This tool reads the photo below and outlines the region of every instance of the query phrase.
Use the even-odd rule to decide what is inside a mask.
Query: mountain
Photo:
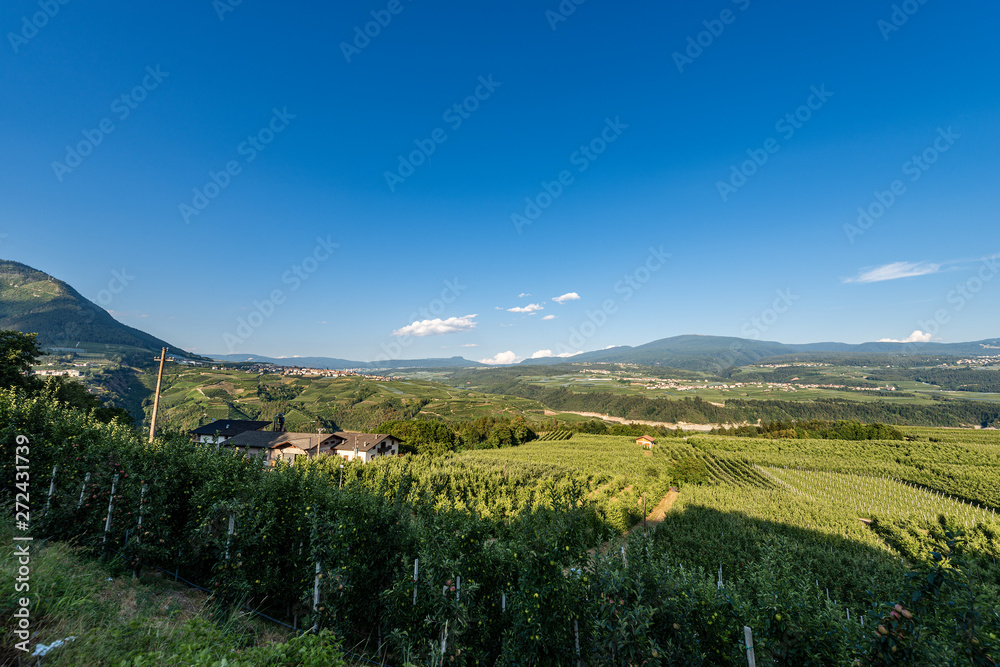
[[[456,368],[481,367],[486,365],[479,362],[467,360],[459,356],[448,358],[438,358],[407,360],[389,360],[372,362],[354,361],[325,357],[280,357],[276,358],[259,355],[243,354],[215,354],[209,356],[213,359],[229,362],[255,362],[286,366],[295,366],[336,370],[353,369],[420,368]]]
[[[787,344],[771,341],[760,341],[741,338],[697,335],[682,335],[653,341],[637,347],[624,346],[580,354],[569,358],[541,358],[524,360],[522,365],[546,365],[570,362],[597,362],[628,363],[656,366],[665,366],[694,371],[717,371],[730,367],[751,364],[763,359],[808,353],[871,354],[904,356],[929,355],[970,356],[988,354],[1000,354],[1000,338],[964,343],[902,343],[874,342],[855,344],[833,342],[802,344]]]
[[[149,352],[158,353],[162,347],[169,347],[172,354],[198,358],[156,337],[117,321],[107,311],[84,297],[68,284],[32,267],[10,260],[0,260],[0,329],[11,329],[23,332],[37,332],[39,344],[44,347],[82,348],[119,354],[133,363],[148,363],[151,359]]]

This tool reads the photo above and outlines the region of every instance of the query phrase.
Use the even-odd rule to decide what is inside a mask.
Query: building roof
[[[267,421],[239,420],[221,419],[199,427],[188,432],[193,435],[213,435],[217,434],[228,437],[233,436],[246,431],[258,431],[272,423]]]
[[[377,446],[388,438],[394,437],[386,434],[379,434],[348,432],[335,432],[335,434],[344,440],[335,446],[335,449],[342,451],[352,451],[356,449],[359,451],[367,451]]]
[[[264,448],[278,447],[285,444],[292,444],[304,450],[314,449],[317,445],[324,446],[335,445],[342,439],[335,434],[325,434],[290,432],[245,431],[225,442],[227,446],[237,447]]]
[[[643,435],[636,439],[639,440],[646,440],[651,442],[655,442],[655,437],[647,435]]]

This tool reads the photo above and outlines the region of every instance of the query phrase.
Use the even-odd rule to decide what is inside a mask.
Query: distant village
[[[239,367],[231,370],[241,370],[249,374],[273,374],[285,376],[295,376],[316,378],[325,377],[335,378],[357,376],[367,380],[387,382],[399,379],[395,376],[373,374],[363,369],[347,369],[343,370],[290,366],[281,366],[268,363],[262,363]],[[217,365],[212,365],[211,370],[231,369],[230,367]]]
[[[689,384],[689,381],[667,379],[662,381],[650,384],[643,382],[635,382],[631,384],[640,385],[647,389],[669,389],[679,391],[704,390],[708,389],[722,391],[736,390],[746,388],[752,388],[793,392],[805,389],[848,389],[858,391],[896,391],[896,385],[887,385],[876,387],[860,387],[837,384],[797,383],[793,381],[787,382],[738,382],[730,384],[720,383],[713,383],[698,385]]]

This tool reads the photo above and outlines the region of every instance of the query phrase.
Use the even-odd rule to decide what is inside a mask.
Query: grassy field
[[[229,607],[213,603],[208,595],[150,570],[137,579],[115,559],[100,564],[79,549],[63,543],[36,542],[31,549],[31,579],[34,593],[31,620],[35,635],[29,643],[33,652],[21,653],[13,647],[17,640],[7,635],[0,651],[0,665],[46,665],[50,667],[92,665],[140,667],[161,664],[218,664],[226,658],[230,665],[255,665],[274,657],[267,646],[288,641],[296,633]],[[14,582],[18,561],[8,546],[0,568],[4,577]],[[0,601],[0,609],[12,611],[18,607],[13,587],[8,587]],[[342,664],[339,652],[333,651],[327,664]],[[11,544],[10,528],[4,530],[4,543]],[[123,663],[122,656],[137,656]],[[38,647],[50,647],[47,653]]]

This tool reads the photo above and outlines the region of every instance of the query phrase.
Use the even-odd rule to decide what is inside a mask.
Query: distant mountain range
[[[136,360],[149,361],[148,351],[158,353],[161,347],[169,347],[172,354],[197,359],[207,359],[186,352],[152,335],[118,322],[107,311],[84,297],[68,284],[45,273],[14,261],[0,260],[0,328],[39,333],[39,344],[49,347],[105,349]],[[728,367],[748,365],[766,359],[819,353],[851,355],[928,355],[971,356],[1000,353],[1000,338],[963,343],[894,343],[878,342],[851,344],[833,342],[794,344],[719,336],[683,335],[658,340],[635,347],[625,346],[584,353],[568,358],[551,357],[523,360],[522,365],[547,365],[582,362],[628,363],[700,371],[718,371]],[[278,365],[334,369],[375,369],[485,367],[482,363],[459,357],[368,362],[325,357],[271,357],[249,354],[218,354],[207,357],[226,362],[253,361]]]
[[[23,332],[37,332],[40,346],[49,347],[96,349],[119,354],[133,362],[151,361],[150,352],[158,353],[162,347],[170,347],[171,354],[199,358],[145,332],[118,322],[103,308],[87,299],[68,284],[32,267],[14,261],[0,260],[0,329],[11,329]]]
[[[743,366],[767,359],[823,353],[838,355],[886,355],[903,356],[926,355],[971,356],[1000,353],[1000,338],[966,343],[874,343],[850,344],[833,342],[802,344],[789,344],[740,338],[698,335],[683,335],[658,340],[637,347],[623,346],[580,354],[569,358],[553,357],[523,360],[520,365],[549,365],[582,362],[628,363],[700,371],[717,371],[733,366]],[[245,354],[209,355],[221,361],[254,361],[279,365],[334,369],[363,368],[401,368],[486,367],[482,363],[458,357],[443,359],[397,360],[377,362],[354,361],[324,357],[303,357],[277,358]]]
[[[963,343],[902,343],[874,342],[855,344],[832,342],[793,344],[728,337],[697,335],[682,335],[658,340],[636,347],[624,346],[584,353],[568,358],[542,358],[526,360],[520,363],[549,365],[566,361],[579,362],[609,362],[671,367],[687,370],[710,371],[729,367],[752,364],[764,359],[814,353],[829,353],[849,355],[883,355],[904,356],[927,355],[970,356],[989,354],[1000,354],[1000,338]]]

